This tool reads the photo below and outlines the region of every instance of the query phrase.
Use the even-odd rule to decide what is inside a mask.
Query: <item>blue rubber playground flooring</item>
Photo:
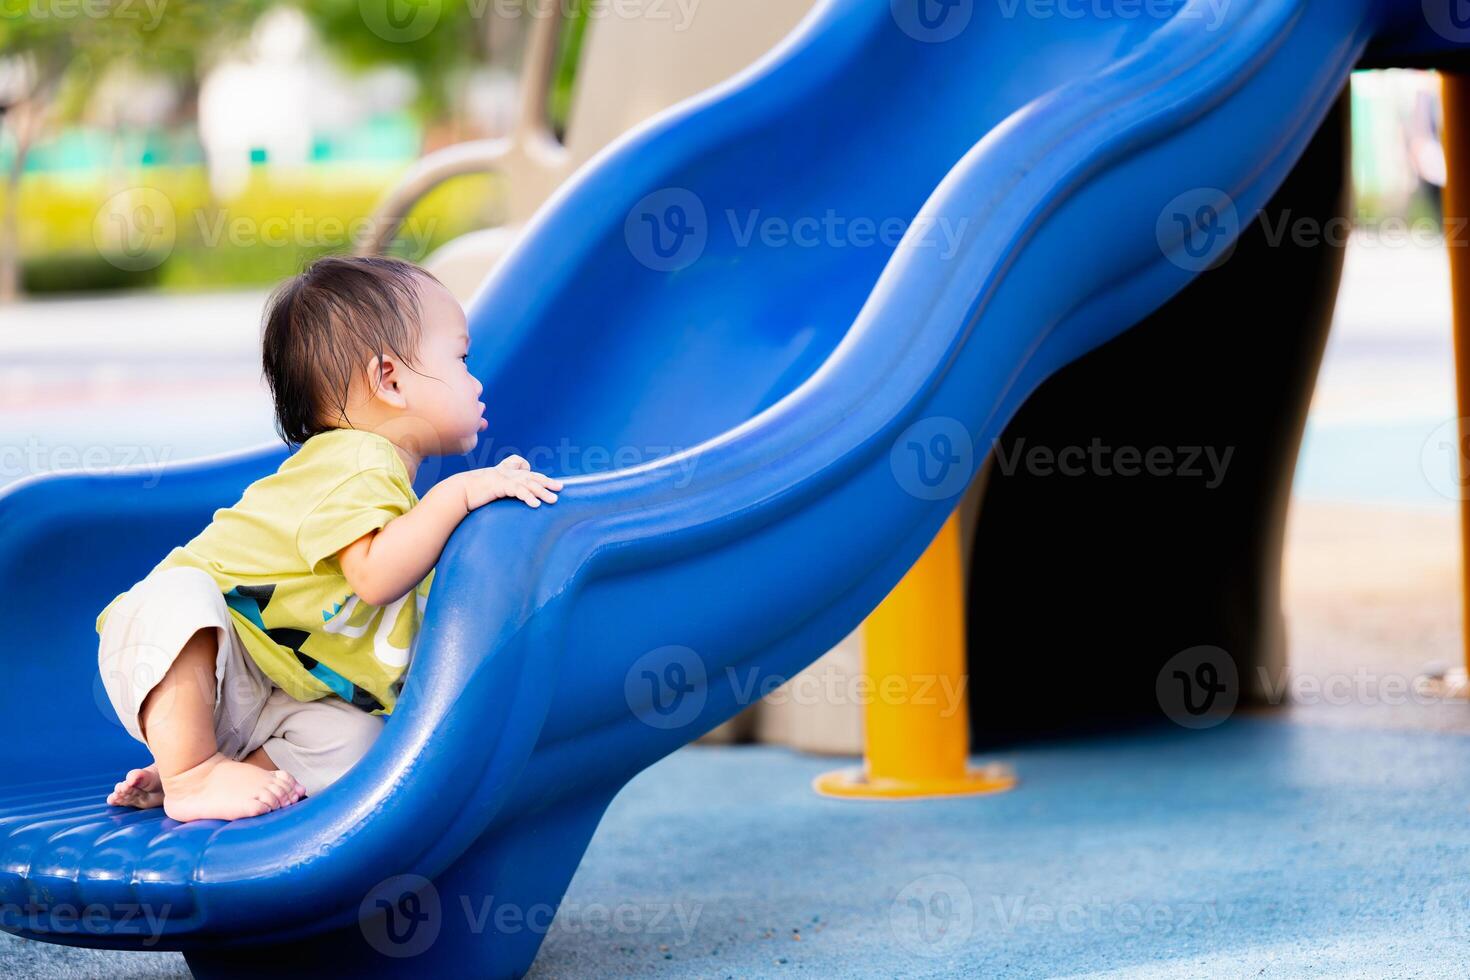
[[[1199,733],[1172,728],[1030,746],[1001,754],[1022,777],[1017,790],[990,798],[897,803],[837,802],[813,796],[809,781],[833,762],[771,747],[690,747],[636,778],[614,803],[592,843],[531,974],[534,979],[618,977],[1206,977],[1464,977],[1470,951],[1470,736],[1322,728],[1259,715]],[[0,975],[48,977],[186,976],[180,957],[66,950],[7,938],[0,942]]]

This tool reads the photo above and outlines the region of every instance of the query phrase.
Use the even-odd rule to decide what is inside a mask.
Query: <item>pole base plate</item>
[[[813,780],[813,789],[820,795],[833,798],[879,800],[928,799],[992,794],[1008,791],[1016,785],[1017,779],[1013,771],[1006,766],[993,764],[969,769],[962,776],[951,778],[930,778],[910,780],[888,778],[870,779],[863,768],[844,769],[822,774]]]

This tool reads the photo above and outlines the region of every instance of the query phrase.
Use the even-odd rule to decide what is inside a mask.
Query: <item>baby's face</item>
[[[469,342],[466,318],[458,301],[439,283],[425,280],[419,285],[420,333],[416,362],[399,376],[399,386],[406,399],[408,413],[414,417],[415,426],[429,429],[438,442],[436,456],[466,453],[474,449],[478,434],[487,424],[483,416],[486,405],[479,399],[484,387],[470,372],[467,365]]]

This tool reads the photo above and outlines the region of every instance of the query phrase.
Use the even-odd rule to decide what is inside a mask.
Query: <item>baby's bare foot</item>
[[[218,753],[198,766],[177,775],[163,778],[163,807],[168,817],[181,822],[209,819],[232,820],[260,815],[299,802],[305,790],[292,776],[282,771],[268,771],[246,763],[230,760]]]
[[[109,805],[133,807],[140,809],[156,808],[162,804],[164,797],[162,783],[156,765],[151,765],[145,768],[131,770],[122,782],[117,783],[112,793],[108,796],[106,801]]]

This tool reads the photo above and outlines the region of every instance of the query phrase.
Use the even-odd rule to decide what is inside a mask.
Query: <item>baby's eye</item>
[[[466,355],[461,355],[460,360],[467,363],[468,357],[467,353]]]

